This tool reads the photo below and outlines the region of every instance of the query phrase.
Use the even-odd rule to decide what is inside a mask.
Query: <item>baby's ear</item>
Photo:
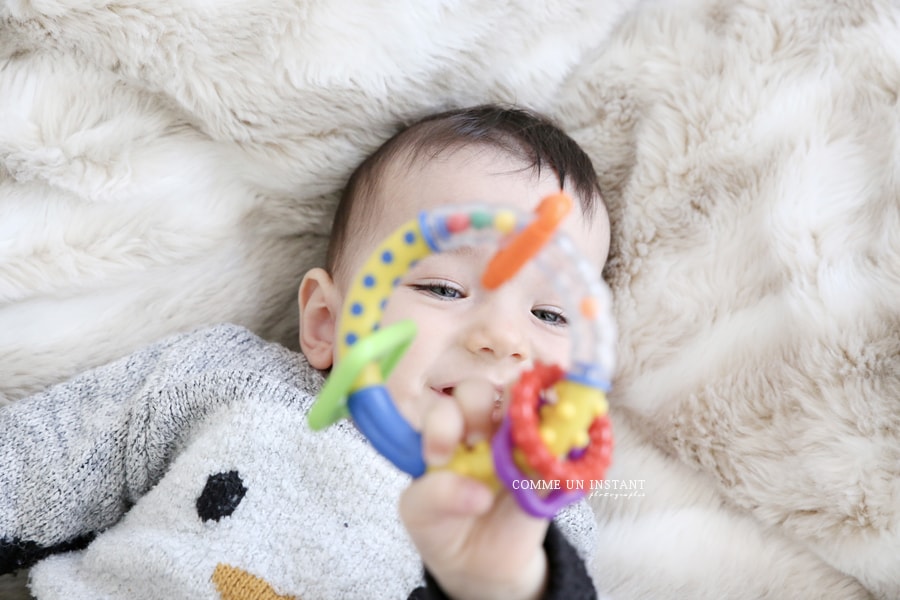
[[[332,367],[337,322],[340,314],[341,304],[341,295],[331,277],[324,269],[315,268],[307,272],[302,281],[298,293],[301,349],[312,367],[322,370]]]

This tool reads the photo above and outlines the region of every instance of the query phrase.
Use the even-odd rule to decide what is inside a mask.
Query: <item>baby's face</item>
[[[429,404],[449,395],[464,381],[475,380],[495,388],[499,394],[536,360],[568,366],[570,343],[562,302],[551,284],[535,269],[527,269],[494,291],[483,290],[479,282],[486,265],[497,248],[491,245],[431,255],[418,262],[402,279],[385,308],[381,322],[383,326],[404,319],[414,319],[419,331],[412,345],[391,374],[387,386],[398,408],[416,428]],[[543,197],[560,191],[555,173],[546,168],[538,179],[533,170],[490,149],[463,149],[390,177],[383,187],[382,211],[370,237],[376,245],[399,226],[420,212],[441,206],[479,203],[512,205],[531,212]],[[605,261],[609,245],[609,223],[605,210],[599,202],[592,223],[586,223],[577,204],[562,226],[581,252],[600,269]],[[354,274],[375,247],[354,249],[344,254]],[[337,282],[346,291],[346,282]]]

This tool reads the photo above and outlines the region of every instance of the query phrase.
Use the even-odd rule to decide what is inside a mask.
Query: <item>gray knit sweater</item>
[[[252,598],[406,598],[422,581],[422,564],[398,520],[395,502],[409,480],[375,452],[349,422],[342,422],[323,432],[310,432],[305,415],[324,379],[299,355],[265,342],[241,327],[223,325],[168,339],[0,410],[0,573],[38,561],[31,573],[32,593],[40,599],[179,599],[240,600]],[[562,513],[556,523],[583,556],[591,555],[594,520],[583,503]]]

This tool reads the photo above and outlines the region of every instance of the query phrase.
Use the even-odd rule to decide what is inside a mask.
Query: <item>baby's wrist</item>
[[[535,565],[525,570],[528,577],[522,582],[522,586],[518,592],[508,597],[522,598],[524,600],[538,600],[544,597],[549,576],[548,572],[549,568],[546,553],[542,547],[539,552],[535,557]]]
[[[496,571],[492,571],[488,577],[474,577],[469,573],[442,576],[432,572],[432,576],[446,596],[454,600],[488,600],[501,598],[505,600],[538,600],[544,596],[548,580],[548,560],[544,550],[540,549],[528,566],[516,571],[517,576],[515,580],[495,580]]]

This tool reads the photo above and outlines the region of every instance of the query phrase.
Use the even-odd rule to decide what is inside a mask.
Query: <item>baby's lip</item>
[[[431,386],[431,389],[436,393],[442,396],[449,397],[453,397],[454,390],[456,389],[456,384],[445,385]],[[488,381],[487,383],[494,389],[494,400],[499,400],[503,398],[506,390],[506,386]]]
[[[446,386],[431,386],[430,389],[439,395],[447,397],[452,397],[455,385],[448,385]]]

